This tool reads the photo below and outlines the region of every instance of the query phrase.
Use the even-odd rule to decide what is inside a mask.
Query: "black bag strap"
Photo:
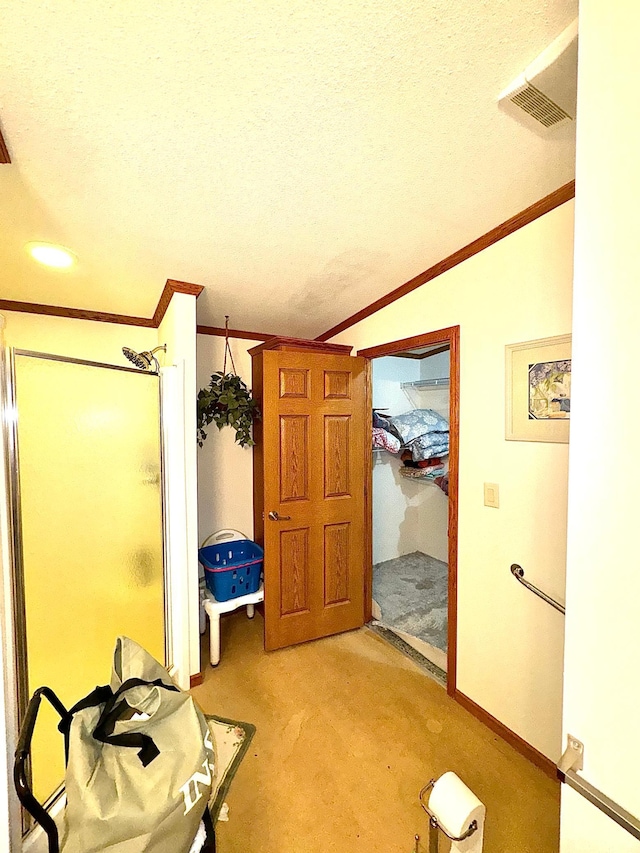
[[[107,702],[112,696],[113,692],[109,685],[104,686],[98,686],[89,694],[77,703],[63,715],[57,729],[64,735],[65,747],[65,763],[68,761],[70,728],[73,716],[78,712],[87,708],[101,705]]]
[[[176,686],[167,684],[160,679],[149,681],[137,678],[131,678],[124,682],[118,690],[110,695],[106,700],[97,724],[92,736],[101,743],[139,749],[138,757],[145,768],[159,755],[159,750],[151,737],[140,732],[128,732],[116,735],[113,734],[115,726],[123,711],[128,705],[125,699],[121,699],[122,695],[130,689],[140,686],[159,687],[176,692],[181,692]]]
[[[207,843],[205,842],[207,853],[215,853],[216,848],[215,839],[215,829],[208,804],[204,810],[203,817],[202,819],[205,827]]]

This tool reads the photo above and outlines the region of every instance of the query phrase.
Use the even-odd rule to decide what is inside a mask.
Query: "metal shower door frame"
[[[22,532],[19,466],[18,416],[16,390],[16,357],[21,356],[125,372],[142,376],[156,377],[158,382],[160,491],[161,515],[164,629],[164,652],[166,666],[170,665],[171,651],[169,647],[170,623],[169,597],[165,540],[166,509],[165,504],[164,437],[161,377],[158,372],[35,351],[13,348],[8,349],[5,378],[5,399],[11,423],[7,433],[7,454],[10,507],[9,519],[10,527],[12,578],[11,576],[12,596],[11,607],[14,632],[14,667],[17,696],[18,729],[23,721],[29,701],[27,646],[26,639],[26,613],[24,589],[24,560],[22,544]],[[62,784],[43,805],[49,811],[65,792]],[[23,811],[23,835],[29,831],[32,825],[29,816]]]

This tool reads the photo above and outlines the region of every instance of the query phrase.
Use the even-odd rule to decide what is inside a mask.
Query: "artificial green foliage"
[[[212,375],[209,385],[198,392],[197,401],[197,421],[198,443],[201,448],[207,435],[206,428],[214,421],[219,430],[228,425],[236,430],[235,441],[243,447],[255,445],[251,435],[253,420],[261,416],[256,401],[251,397],[251,393],[244,381],[237,375],[217,372]]]

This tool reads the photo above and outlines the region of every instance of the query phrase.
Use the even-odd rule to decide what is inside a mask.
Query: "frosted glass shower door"
[[[98,684],[109,683],[111,654],[116,636],[123,633],[137,641],[162,662],[165,658],[165,616],[162,520],[159,378],[142,372],[14,352],[15,399],[17,411],[18,494],[17,617],[23,628],[22,692],[31,695],[40,685],[50,685],[68,708]],[[63,746],[53,712],[43,703],[34,738],[32,770],[35,797],[46,799],[63,782]]]

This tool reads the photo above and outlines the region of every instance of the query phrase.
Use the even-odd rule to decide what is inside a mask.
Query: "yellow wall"
[[[461,388],[458,607],[458,689],[554,761],[560,752],[562,694],[563,616],[519,585],[508,570],[513,561],[522,564],[530,580],[556,598],[564,600],[568,445],[505,441],[505,345],[571,332],[573,202],[568,202],[334,338],[334,342],[353,344],[358,349],[458,324],[461,328]],[[483,506],[483,482],[500,484],[500,509]]]
[[[124,325],[6,311],[1,311],[6,320],[5,341],[8,346],[125,366],[131,366],[122,353],[122,346],[128,346],[137,351],[150,349],[157,345],[158,333],[156,329]]]

